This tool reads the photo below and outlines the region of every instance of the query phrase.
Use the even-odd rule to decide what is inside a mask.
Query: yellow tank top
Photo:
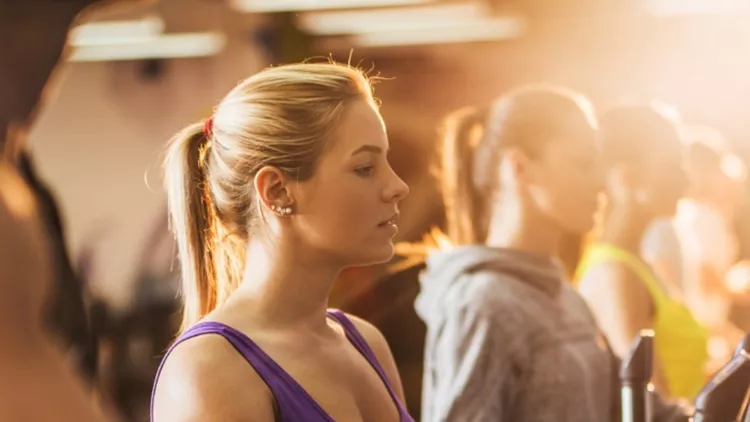
[[[705,369],[708,359],[708,346],[709,332],[697,322],[687,307],[681,302],[670,297],[659,283],[653,271],[640,259],[628,251],[611,245],[601,244],[593,244],[586,250],[574,277],[577,281],[589,270],[600,264],[614,261],[623,265],[634,272],[648,290],[655,307],[655,318],[653,328],[655,335],[655,352],[660,362],[671,395],[675,397],[693,399],[706,381]]]

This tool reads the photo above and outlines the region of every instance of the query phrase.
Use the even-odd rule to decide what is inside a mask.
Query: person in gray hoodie
[[[442,160],[442,184],[447,220],[447,234],[435,236],[437,246],[428,254],[415,309],[427,326],[422,412],[423,421],[604,422],[619,420],[620,408],[617,371],[619,365],[583,299],[568,284],[556,257],[564,233],[582,234],[592,229],[603,180],[593,109],[585,97],[560,87],[530,86],[514,90],[483,109],[463,109],[446,120]],[[657,400],[654,421],[688,421],[684,410]]]

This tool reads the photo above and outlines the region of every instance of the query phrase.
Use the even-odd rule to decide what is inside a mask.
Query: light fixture
[[[242,12],[279,12],[334,9],[363,8],[402,6],[428,3],[432,0],[231,0],[230,4],[235,9]]]
[[[130,43],[136,40],[150,39],[159,35],[164,31],[164,22],[159,16],[149,16],[142,19],[132,20],[105,21],[91,22],[77,26],[71,30],[68,41],[70,45],[75,46],[104,45],[108,45],[120,43]]]
[[[352,45],[363,47],[406,46],[415,45],[448,44],[506,40],[521,37],[525,31],[525,22],[518,18],[495,19],[479,21],[462,25],[456,25],[447,30],[442,28],[398,31],[365,33],[357,34],[352,37]]]
[[[452,4],[375,10],[332,11],[328,12],[310,12],[301,14],[297,20],[297,24],[302,30],[315,35],[332,35],[400,31],[407,30],[448,29],[458,26],[467,26],[487,17],[488,13],[484,7],[477,3],[460,3]]]
[[[128,42],[123,41],[106,45],[85,45],[76,47],[68,59],[75,62],[112,61],[131,60],[166,59],[205,57],[212,56],[221,52],[226,44],[226,35],[219,32],[204,32],[202,33],[167,34],[151,38],[133,39]]]

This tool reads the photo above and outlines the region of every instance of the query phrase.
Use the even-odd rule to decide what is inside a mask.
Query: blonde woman
[[[184,302],[183,333],[167,355],[155,383],[152,405],[153,422],[222,421],[411,421],[404,404],[401,381],[387,343],[375,327],[362,320],[327,308],[328,296],[336,277],[343,268],[387,261],[392,257],[399,202],[409,191],[387,162],[388,138],[367,78],[357,69],[333,64],[299,64],[270,68],[243,81],[220,102],[212,119],[187,127],[171,141],[165,165],[166,186],[173,230],[179,247]]]

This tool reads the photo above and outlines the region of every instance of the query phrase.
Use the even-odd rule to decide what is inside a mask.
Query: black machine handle
[[[742,417],[741,422],[750,422],[750,386],[748,386],[743,404]],[[744,338],[742,342],[738,345],[734,352],[734,356],[744,353],[750,354],[750,332]]]
[[[652,422],[652,390],[651,381],[653,369],[653,347],[654,332],[650,330],[642,330],[636,338],[626,358],[622,361],[620,369],[622,412],[622,422]]]
[[[741,421],[750,422],[750,409],[748,409],[748,398],[750,386],[750,333],[737,347],[730,361],[724,365],[698,395],[695,401],[696,412],[693,418],[693,422],[737,422]]]
[[[743,339],[737,346],[733,354],[734,357],[744,351],[745,353],[750,354],[750,333],[747,333],[745,337]]]

